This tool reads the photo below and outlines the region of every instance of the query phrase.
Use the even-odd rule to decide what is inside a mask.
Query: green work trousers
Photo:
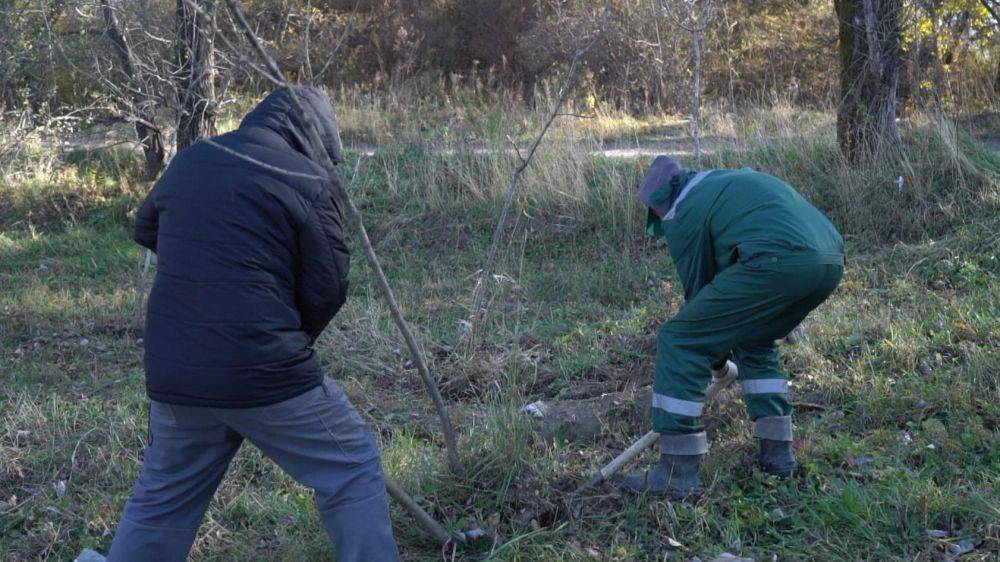
[[[705,392],[710,381],[710,366],[731,351],[735,356],[745,400],[752,419],[789,419],[792,409],[787,397],[787,375],[780,370],[776,340],[785,336],[834,291],[843,274],[843,257],[838,255],[773,253],[757,255],[726,268],[701,290],[661,330],[658,341],[653,400],[653,430],[661,434],[683,436],[701,433],[704,429],[700,417],[705,404]],[[692,447],[690,454],[704,452],[703,436]],[[678,443],[680,450],[685,449],[682,438]]]

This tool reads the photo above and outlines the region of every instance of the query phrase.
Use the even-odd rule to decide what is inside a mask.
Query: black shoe
[[[659,463],[651,469],[645,472],[629,474],[622,482],[620,487],[623,492],[638,494],[643,494],[647,493],[667,497],[675,501],[680,501],[686,499],[695,499],[703,493],[699,472],[702,455],[674,455],[662,454]]]
[[[758,458],[758,465],[766,473],[782,478],[787,478],[793,475],[797,471],[798,467],[794,457],[791,441],[779,441],[767,439],[759,439],[760,448]]]

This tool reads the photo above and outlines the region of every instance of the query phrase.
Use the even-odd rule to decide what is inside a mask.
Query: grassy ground
[[[910,144],[904,174],[933,204],[917,207],[921,216],[885,215],[885,222],[902,226],[872,233],[864,229],[871,211],[846,209],[833,155],[829,117],[798,112],[748,118],[719,115],[714,130],[733,141],[711,163],[749,163],[791,178],[836,217],[851,241],[848,271],[839,291],[809,319],[807,341],[784,354],[798,408],[797,450],[809,474],[783,483],[754,470],[751,428],[738,397],[730,397],[708,414],[713,447],[704,472],[711,491],[695,506],[619,496],[609,485],[575,499],[570,493],[583,478],[648,428],[630,393],[651,382],[651,345],[657,329],[676,310],[681,292],[664,246],[642,235],[642,213],[630,196],[643,162],[592,157],[588,148],[602,139],[657,134],[671,118],[637,121],[611,115],[604,126],[587,122],[560,130],[527,179],[492,291],[483,344],[470,356],[453,351],[497,213],[498,199],[515,157],[499,153],[436,153],[413,137],[389,138],[390,128],[416,133],[432,118],[439,138],[448,132],[445,113],[382,114],[358,102],[344,111],[345,137],[379,142],[379,152],[360,161],[353,189],[407,317],[418,330],[460,429],[465,476],[449,475],[433,413],[359,251],[355,253],[351,300],[319,342],[324,364],[378,429],[387,471],[436,516],[458,531],[476,523],[496,531],[499,540],[460,551],[468,559],[531,560],[710,558],[724,551],[769,559],[939,560],[970,546],[968,560],[1000,557],[1000,300],[1000,217],[996,203],[998,160],[949,132],[913,136],[957,141]],[[134,180],[136,164],[122,153],[48,155],[27,149],[0,184],[0,455],[0,559],[69,559],[86,546],[105,552],[141,462],[147,411],[141,372],[142,340],[134,307],[141,253],[126,231],[130,215],[148,186]],[[203,524],[194,552],[195,559],[333,559],[306,492],[248,445],[236,458]],[[537,399],[561,403],[603,396],[613,401],[594,440],[559,432],[551,439],[540,438],[520,408]],[[466,107],[474,135],[501,144],[511,130],[524,139],[538,121]],[[437,547],[394,505],[397,536],[407,559],[438,559]],[[897,171],[842,176],[880,190]],[[918,237],[912,230],[927,223],[941,225]],[[903,234],[909,243],[886,242],[886,236]]]

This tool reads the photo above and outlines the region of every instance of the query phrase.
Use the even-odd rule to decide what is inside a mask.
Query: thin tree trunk
[[[165,155],[161,132],[155,127],[149,101],[142,93],[142,82],[131,48],[122,32],[116,16],[108,0],[102,0],[101,7],[106,26],[106,33],[119,59],[123,74],[135,86],[127,89],[133,92],[130,102],[133,107],[133,119],[137,138],[142,147],[145,161],[145,174],[148,179],[156,178],[163,166]]]
[[[695,154],[696,168],[701,169],[701,130],[700,123],[702,59],[701,46],[702,33],[707,29],[714,17],[714,7],[713,0],[704,0],[699,4],[692,2],[684,2],[687,12],[686,16],[681,16],[675,11],[668,11],[675,25],[691,34],[695,61],[692,107],[692,127],[691,131],[695,146]],[[665,4],[664,9],[669,9]]]
[[[177,151],[184,149],[198,140],[215,134],[215,111],[216,105],[214,55],[215,13],[214,0],[200,0],[200,6],[207,17],[199,18],[193,9],[183,0],[177,0],[176,15],[177,36],[178,94]]]
[[[692,134],[695,144],[695,157],[696,167],[699,171],[702,167],[701,154],[701,137],[700,118],[701,96],[701,76],[702,72],[701,53],[701,31],[697,30],[692,32],[695,61],[694,89],[692,115]]]
[[[656,4],[653,4],[653,17],[658,53],[658,58],[656,66],[658,75],[656,98],[657,107],[662,110],[664,106],[665,94],[665,83],[664,68],[665,64],[664,39],[660,26],[662,15]]]

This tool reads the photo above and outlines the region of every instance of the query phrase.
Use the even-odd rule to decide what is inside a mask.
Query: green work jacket
[[[683,173],[680,180],[661,187],[653,197],[674,202],[663,219],[650,211],[646,230],[652,235],[664,235],[684,288],[686,300],[690,300],[719,273],[737,262],[745,262],[761,256],[788,264],[844,264],[843,239],[831,222],[786,182],[767,174],[746,168],[735,170],[725,169]]]

